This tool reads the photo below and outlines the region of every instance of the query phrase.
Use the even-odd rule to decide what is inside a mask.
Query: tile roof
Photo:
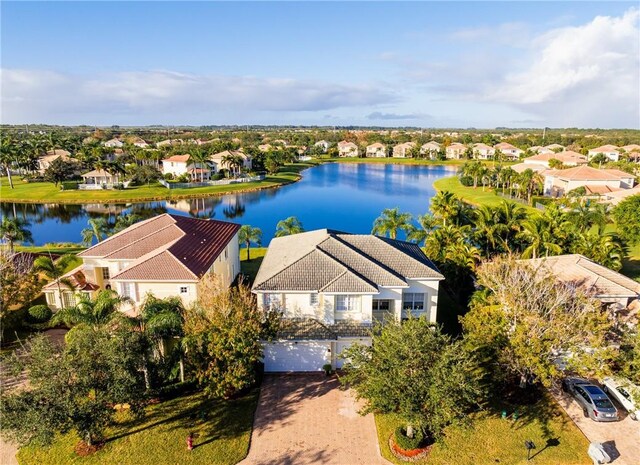
[[[619,180],[633,177],[634,176],[618,170],[598,169],[585,165],[577,166],[577,167],[555,171],[552,175],[558,178],[568,180],[601,180],[605,181],[610,180]]]
[[[406,287],[409,278],[444,279],[435,266],[424,254],[417,245],[370,235],[353,235],[324,229],[273,239],[254,282],[254,291],[312,291],[332,293],[378,293],[378,286],[399,287]]]
[[[618,152],[620,148],[614,145],[608,144],[609,145],[605,145],[592,149],[589,150],[590,153],[594,153],[611,152]]]
[[[163,161],[174,162],[187,163],[190,157],[189,153],[184,155],[174,155],[170,157],[163,160]]]
[[[60,279],[63,280],[68,279],[71,283],[74,291],[94,291],[99,289],[98,285],[90,280],[84,273],[82,269],[84,265],[81,265],[63,275]],[[57,281],[56,280],[49,283],[43,287],[43,290],[58,290]],[[63,291],[70,289],[67,286],[61,285]]]
[[[640,297],[640,283],[594,262],[579,254],[571,254],[526,260],[534,266],[546,266],[560,281],[576,284],[594,292],[596,297],[620,297],[635,298]]]
[[[524,159],[535,162],[541,162],[548,161],[552,159],[556,159],[566,164],[566,163],[587,164],[587,157],[576,152],[568,151],[563,152],[555,153],[541,153]]]
[[[215,260],[233,238],[241,226],[224,221],[198,219],[168,214],[164,214],[136,224],[82,252],[78,255],[83,258],[95,258],[133,260],[128,267],[111,279],[130,279],[161,280],[184,279],[197,280],[209,269]]]

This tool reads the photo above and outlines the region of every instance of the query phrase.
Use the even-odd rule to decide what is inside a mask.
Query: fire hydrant
[[[193,448],[193,442],[194,436],[193,438],[193,433],[189,433],[189,434],[186,439],[187,448],[190,452]]]

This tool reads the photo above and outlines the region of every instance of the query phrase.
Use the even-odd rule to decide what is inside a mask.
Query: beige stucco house
[[[609,144],[592,149],[588,151],[588,159],[590,160],[598,154],[602,154],[606,156],[610,160],[615,162],[619,160],[620,156],[620,149],[616,146]]]
[[[495,149],[494,148],[483,143],[477,143],[473,145],[473,153],[475,158],[481,160],[488,160],[493,158],[495,153]]]
[[[60,298],[57,282],[52,282],[43,288],[47,303],[54,310],[74,305],[80,292],[92,297],[102,289],[112,289],[122,296],[130,297],[131,301],[123,310],[135,315],[138,308],[148,293],[160,298],[179,296],[187,306],[197,298],[197,284],[206,273],[213,272],[223,286],[228,286],[234,281],[240,270],[238,236],[239,225],[222,221],[198,219],[168,214],[164,214],[135,224],[78,254],[83,263],[65,275],[61,282],[68,278],[74,285],[72,289],[62,284],[62,302]]]
[[[506,159],[515,160],[519,159],[520,155],[524,153],[524,151],[518,148],[511,144],[504,142],[495,144],[494,149],[500,151]]]
[[[424,156],[428,156],[429,158],[434,159],[441,148],[441,146],[438,142],[434,141],[430,141],[422,145],[420,149],[420,154]]]
[[[358,157],[359,153],[358,147],[355,143],[346,141],[341,141],[337,143],[338,153],[339,157]]]
[[[247,170],[251,170],[252,166],[252,160],[250,156],[245,153],[241,150],[227,150],[211,155],[209,158],[215,168],[216,172],[222,169],[233,170],[238,168],[236,167],[229,166],[227,162],[225,161],[226,157],[239,157],[242,161],[242,169]]]
[[[556,153],[552,152],[538,154],[524,159],[522,163],[542,165],[549,167],[550,160],[555,159],[559,161],[564,165],[569,167],[587,164],[587,157],[579,153],[571,151],[565,151]]]
[[[378,142],[368,145],[366,148],[366,157],[386,157],[387,155],[386,146],[383,144]]]
[[[102,144],[106,147],[111,148],[121,148],[125,145],[122,141],[117,138],[114,138],[107,141]]]
[[[207,181],[211,178],[211,173],[217,171],[215,167],[208,164],[199,162],[195,163],[191,161],[191,156],[187,154],[182,155],[174,155],[166,159],[162,160],[162,171],[163,175],[170,174],[177,177],[187,174],[192,181],[197,182],[202,180]]]
[[[342,365],[341,352],[355,341],[371,343],[370,330],[374,322],[389,319],[400,320],[411,316],[427,318],[431,322],[436,322],[439,283],[444,277],[416,244],[370,235],[355,235],[324,229],[273,239],[255,280],[252,290],[257,296],[259,305],[281,311],[286,322],[275,341],[264,344],[265,371],[319,371],[326,362],[339,369]]]
[[[412,156],[412,152],[417,145],[415,142],[406,142],[404,143],[398,144],[393,147],[393,157],[404,158]]]
[[[593,168],[587,165],[583,165],[572,168],[557,170],[548,170],[543,172],[544,180],[544,194],[555,197],[564,195],[577,188],[584,187],[587,195],[601,195],[623,189],[631,189],[634,185],[635,179],[633,175],[619,170],[611,169],[599,169]]]
[[[447,159],[459,159],[463,157],[466,150],[467,150],[467,146],[458,143],[454,143],[446,147],[445,152]]]
[[[65,161],[76,161],[70,158],[70,152],[62,149],[54,149],[46,152],[45,155],[38,157],[38,171],[41,175],[49,167],[52,162],[59,158]]]

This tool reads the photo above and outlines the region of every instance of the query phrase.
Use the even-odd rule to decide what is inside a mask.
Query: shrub
[[[61,184],[61,190],[78,190],[78,183],[74,181],[63,181]]]
[[[214,181],[218,180],[222,180],[224,178],[224,174],[221,172],[217,172],[219,173],[215,173],[211,178],[211,180],[215,180]]]
[[[470,176],[461,176],[460,178],[460,182],[463,186],[467,186],[468,187],[473,186],[473,178]]]
[[[190,380],[171,384],[158,388],[155,392],[156,395],[163,400],[169,400],[194,391],[197,386],[197,381],[193,380]]]
[[[417,428],[414,429],[414,437],[410,438],[406,436],[406,428],[401,426],[396,428],[394,438],[396,445],[402,449],[407,451],[416,449],[420,448],[423,443],[424,439],[424,435],[421,429]]]
[[[125,188],[123,184],[121,183],[116,183],[118,184],[114,184],[113,187],[116,190],[124,190]]]
[[[46,305],[36,305],[29,308],[28,311],[29,320],[34,323],[43,323],[49,320],[52,316],[52,312],[50,308]]]
[[[163,176],[164,179],[168,181],[170,181],[174,179],[174,177],[173,173],[165,173]]]

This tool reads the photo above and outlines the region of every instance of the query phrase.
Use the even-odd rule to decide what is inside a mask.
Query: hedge
[[[50,308],[46,305],[35,305],[28,309],[29,320],[34,323],[43,323],[49,320],[52,316],[52,312]]]

